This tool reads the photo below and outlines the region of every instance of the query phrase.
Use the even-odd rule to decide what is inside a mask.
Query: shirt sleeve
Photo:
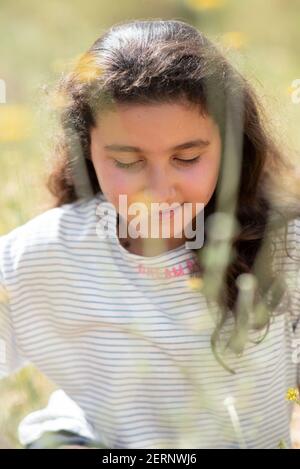
[[[297,383],[300,387],[300,217],[296,217],[293,221],[289,223],[289,247],[288,252],[289,256],[288,263],[288,267],[286,274],[289,279],[292,290],[291,292],[292,298],[292,320],[293,340],[292,345],[293,349],[292,356],[292,360],[297,366]]]
[[[0,268],[0,379],[9,375],[28,364],[29,362],[22,354],[18,346],[11,314],[9,300],[9,296],[2,273]]]
[[[58,389],[52,393],[46,407],[40,410],[30,413],[19,423],[18,434],[20,442],[23,446],[28,446],[38,440],[43,441],[44,447],[48,447],[53,439],[53,433],[58,434],[55,440],[58,447],[59,440],[61,437],[61,444],[68,444],[68,440],[64,435],[72,435],[70,442],[73,442],[75,435],[88,444],[95,442],[96,438],[92,427],[88,422],[82,409],[62,390]],[[49,442],[45,437],[41,439],[45,435],[49,436]]]
[[[300,217],[296,222],[296,239],[295,246],[296,244],[295,255],[295,261],[297,266],[296,269],[296,279],[295,306],[296,312],[293,325],[295,336],[295,341],[297,361],[297,383],[300,388]]]

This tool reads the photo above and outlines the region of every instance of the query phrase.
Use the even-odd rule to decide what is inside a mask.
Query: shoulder
[[[300,215],[295,217],[290,218],[283,222],[279,228],[275,229],[271,232],[271,240],[273,247],[273,251],[276,262],[280,262],[280,266],[294,269],[299,270],[300,266]]]
[[[95,228],[97,207],[101,201],[101,195],[99,193],[93,197],[83,199],[48,210],[30,220],[26,223],[14,229],[8,233],[0,237],[0,270],[4,276],[7,265],[8,270],[17,269],[18,265],[25,259],[43,252],[48,255],[57,248],[67,251],[75,243],[79,244],[82,241],[96,237],[96,232]]]
[[[296,320],[298,323],[300,316],[300,216],[289,217],[278,229],[271,231],[271,241],[273,248],[272,254],[273,268],[275,274],[279,274],[285,286],[289,305],[288,307],[284,302],[284,308],[290,312],[291,318]]]

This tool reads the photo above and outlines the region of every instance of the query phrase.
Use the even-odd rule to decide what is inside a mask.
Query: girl
[[[286,389],[300,385],[297,346],[300,339],[299,313],[299,271],[300,223],[296,197],[289,184],[283,184],[292,168],[283,158],[267,129],[260,106],[250,85],[203,34],[182,21],[136,21],[115,25],[93,44],[74,69],[60,82],[58,94],[61,111],[62,135],[56,148],[57,163],[47,185],[56,199],[56,206],[1,238],[1,257],[2,297],[1,336],[6,358],[0,364],[2,377],[30,360],[62,389],[54,395],[47,409],[24,420],[20,431],[24,443],[30,443],[46,431],[66,430],[109,448],[276,448],[281,440],[290,445],[289,429],[291,406],[285,399]],[[144,233],[150,210],[157,202],[166,204],[155,219],[158,236]],[[173,222],[168,236],[164,236],[162,228],[166,221]],[[135,210],[137,201],[142,216],[137,223]],[[186,218],[185,206],[191,207],[190,216]],[[35,429],[29,438],[25,428]],[[128,233],[121,236],[125,224]],[[127,209],[124,217],[124,195]]]

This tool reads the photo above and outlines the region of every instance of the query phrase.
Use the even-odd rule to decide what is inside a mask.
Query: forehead
[[[211,117],[201,112],[200,108],[194,104],[182,102],[177,103],[145,104],[116,105],[113,109],[105,112],[98,118],[96,127],[93,131],[93,136],[103,142],[103,144],[123,144],[141,146],[154,150],[162,150],[174,146],[178,143],[199,138],[205,140],[214,138],[216,131],[216,125]]]

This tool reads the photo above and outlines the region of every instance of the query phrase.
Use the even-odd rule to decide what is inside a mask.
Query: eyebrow
[[[200,139],[196,139],[196,140],[189,141],[182,143],[170,148],[169,151],[174,151],[183,150],[196,147],[204,147],[208,146],[210,142],[209,141]],[[111,145],[106,145],[103,147],[107,150],[110,150],[118,152],[139,153],[143,153],[143,149],[142,149],[138,147],[118,144],[109,144]]]

